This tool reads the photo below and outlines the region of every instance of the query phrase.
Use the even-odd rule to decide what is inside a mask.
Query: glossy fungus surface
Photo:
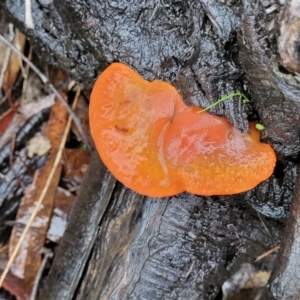
[[[126,65],[118,63],[113,63],[101,74],[96,82],[91,95],[90,104],[90,122],[91,132],[98,152],[105,165],[118,180],[128,187],[141,194],[154,197],[170,196],[185,191],[201,195],[223,195],[239,193],[251,189],[272,175],[276,160],[274,151],[269,145],[260,142],[260,134],[254,123],[250,125],[251,131],[247,133],[242,133],[235,128],[223,117],[213,116],[206,112],[198,113],[201,108],[197,107],[189,107],[184,104],[181,97],[175,88],[166,82],[158,81],[148,82]]]

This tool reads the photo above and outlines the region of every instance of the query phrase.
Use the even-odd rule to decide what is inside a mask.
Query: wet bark
[[[80,83],[88,94],[98,74],[114,60],[128,64],[149,80],[164,79],[179,89],[186,103],[204,107],[225,95],[237,91],[243,91],[251,100],[250,106],[237,99],[223,103],[211,112],[224,115],[237,127],[245,132],[248,128],[248,119],[257,119],[267,128],[263,133],[263,140],[270,143],[277,152],[278,162],[272,177],[251,191],[239,195],[227,197],[200,197],[186,193],[166,199],[157,199],[142,197],[114,182],[95,155],[72,213],[65,237],[56,254],[52,268],[41,295],[41,299],[214,299],[219,295],[221,285],[244,262],[251,262],[256,256],[279,242],[283,220],[288,216],[297,174],[297,164],[300,147],[300,117],[299,108],[300,84],[295,69],[290,67],[298,52],[297,37],[292,34],[284,36],[290,3],[263,0],[221,1],[100,1],[88,0],[58,1],[32,0],[32,14],[35,26],[34,30],[26,28],[24,24],[24,0],[6,0],[6,8],[9,17],[28,37],[38,54],[49,62],[65,69]],[[257,268],[272,269],[274,254],[256,265]],[[287,51],[278,42],[291,45]],[[263,224],[257,213],[263,215]]]
[[[57,253],[52,268],[44,286],[40,299],[165,299],[214,299],[219,292],[220,286],[233,270],[245,261],[251,262],[258,254],[278,240],[281,231],[277,223],[271,220],[264,220],[272,235],[265,228],[256,214],[240,203],[240,198],[197,197],[186,193],[166,199],[145,198],[119,185],[115,186],[109,202],[107,197],[112,180],[105,172],[96,154],[94,155],[74,208],[67,231]],[[273,257],[261,263],[257,263],[258,267],[271,268]]]
[[[300,299],[300,279],[298,275],[300,271],[300,251],[299,247],[300,243],[300,176],[298,176],[297,182],[294,195],[293,202],[291,209],[291,214],[287,222],[284,236],[281,244],[281,248],[277,259],[277,263],[275,264],[268,288],[260,299],[271,300],[293,300]]]

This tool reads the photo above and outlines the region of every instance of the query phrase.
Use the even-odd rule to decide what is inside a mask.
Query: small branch
[[[272,248],[266,251],[258,256],[257,257],[255,260],[255,262],[257,262],[271,254],[276,251],[280,249],[280,245],[277,245]]]
[[[53,253],[48,249],[44,248],[43,253],[44,253],[44,257],[41,264],[37,274],[35,280],[32,290],[30,298],[30,300],[35,300],[37,295],[38,287],[43,273],[47,263],[48,259],[53,257]]]
[[[78,129],[83,141],[88,147],[90,149],[92,149],[89,140],[87,136],[84,132],[81,126],[80,120],[75,114],[66,101],[56,89],[45,75],[30,61],[29,61],[27,57],[22,53],[12,44],[8,41],[0,34],[0,40],[3,42],[19,55],[29,66],[39,77],[44,84],[48,86],[59,100],[63,103]]]
[[[23,80],[22,92],[21,103],[25,103],[25,96],[27,89],[28,79],[29,69],[29,65],[27,64],[24,70],[23,66],[21,69],[22,69],[24,81]],[[32,47],[30,47],[28,57],[28,58],[31,62],[32,54]],[[21,65],[22,64],[22,60],[21,59],[20,63],[21,61]]]

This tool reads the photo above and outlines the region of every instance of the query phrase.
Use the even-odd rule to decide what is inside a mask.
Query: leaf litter
[[[10,226],[13,225],[8,243],[9,247],[6,260],[0,257],[1,263],[0,277],[1,286],[19,299],[29,299],[31,293],[34,300],[38,287],[40,278],[46,265],[45,260],[50,258],[49,251],[52,252],[63,235],[67,223],[67,219],[75,198],[77,188],[80,184],[89,163],[89,152],[81,149],[87,146],[82,140],[87,140],[88,133],[87,103],[81,94],[80,88],[74,91],[66,91],[69,80],[63,71],[50,68],[52,86],[51,90],[56,92],[45,94],[45,87],[40,80],[31,80],[36,75],[32,72],[28,72],[28,65],[23,66],[19,55],[14,60],[18,67],[7,64],[7,56],[0,57],[0,68],[4,65],[9,72],[8,80],[3,78],[2,91],[4,100],[0,108],[0,159],[0,194],[4,196],[0,201],[2,207],[9,201],[14,203],[10,220],[5,220],[6,231],[10,231]],[[66,103],[62,103],[61,98],[68,99],[67,93],[71,95],[69,99],[73,99],[76,92],[73,108],[83,124],[85,138],[82,139],[82,130],[75,126],[71,127],[72,119],[69,115],[70,108],[66,108]],[[51,108],[51,112],[48,120],[41,127],[31,120]],[[16,82],[23,82],[22,93],[16,96],[12,91],[18,89]],[[16,137],[21,134],[26,143],[16,143]],[[0,243],[6,247],[7,241],[0,239]],[[12,219],[17,206],[19,206],[16,216]],[[16,46],[23,52],[25,47]],[[65,148],[66,140],[70,146]],[[55,86],[60,87],[58,92]],[[2,68],[2,73],[7,72]],[[8,154],[8,149],[13,150]],[[9,160],[5,157],[9,154]],[[20,188],[20,182],[24,187]],[[10,55],[15,54],[12,50]],[[76,108],[78,101],[80,105]]]

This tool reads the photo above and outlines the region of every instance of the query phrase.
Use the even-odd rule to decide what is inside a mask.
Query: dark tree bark
[[[24,0],[6,0],[7,14],[19,28],[25,32],[38,54],[49,62],[65,69],[80,83],[88,94],[98,74],[114,60],[128,64],[149,80],[164,79],[179,89],[186,103],[204,107],[225,95],[237,91],[244,91],[251,99],[251,107],[247,106],[238,98],[219,106],[211,112],[226,116],[235,126],[244,131],[248,129],[248,118],[258,118],[266,127],[262,138],[273,146],[277,153],[278,163],[272,177],[251,191],[236,196],[220,197],[201,197],[185,193],[165,199],[155,199],[140,196],[115,182],[95,154],[75,205],[65,236],[56,254],[52,268],[41,294],[42,299],[216,299],[222,284],[243,262],[251,262],[258,254],[278,243],[282,228],[281,220],[287,217],[297,174],[297,160],[300,149],[300,117],[299,108],[300,84],[295,72],[299,72],[299,65],[292,62],[298,57],[297,36],[284,27],[289,17],[289,5],[297,5],[297,0],[283,6],[278,2],[265,0],[221,1],[168,1],[136,1],[132,0],[114,1],[77,0],[67,1],[32,0],[32,14],[35,26],[34,30],[24,27]],[[258,268],[272,269],[274,255],[257,264]],[[264,225],[256,212],[266,216]],[[278,36],[281,44],[277,48]],[[284,42],[289,48],[281,47]]]
[[[300,291],[299,278],[300,262],[299,258],[300,254],[299,248],[300,240],[300,175],[298,178],[294,195],[293,204],[291,208],[291,214],[286,225],[286,233],[283,237],[281,244],[281,248],[277,259],[277,263],[274,267],[268,290],[267,289],[261,299],[291,300],[300,298]]]

